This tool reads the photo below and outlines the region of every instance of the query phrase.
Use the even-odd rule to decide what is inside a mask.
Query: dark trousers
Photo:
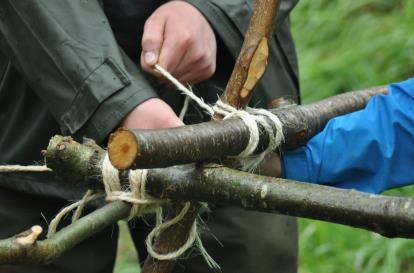
[[[296,219],[279,215],[247,211],[233,207],[217,207],[210,213],[204,215],[209,231],[203,231],[202,241],[204,245],[210,254],[218,263],[224,273],[290,273],[296,272],[297,262],[297,234]],[[0,265],[0,273],[11,273],[15,272],[22,273],[29,272],[50,273],[78,272],[97,273],[112,272],[115,258],[118,235],[118,230],[116,224],[86,240],[51,264],[46,266],[20,265]],[[36,224],[40,224],[47,231],[47,223],[60,209],[68,204],[62,200],[30,195],[0,188],[0,239],[6,238],[25,230]],[[174,272],[212,272],[200,256],[196,253],[185,260],[178,260]],[[138,219],[130,224],[131,234],[142,259],[146,256],[144,240],[150,228]]]

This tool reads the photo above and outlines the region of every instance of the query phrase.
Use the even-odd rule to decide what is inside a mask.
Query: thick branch
[[[219,166],[199,167],[192,165],[159,169],[150,169],[148,173],[147,190],[150,194],[163,198],[175,200],[203,201],[238,205],[247,209],[279,213],[343,224],[374,231],[388,237],[414,237],[414,200],[410,198],[391,197],[368,194],[352,190],[342,190],[336,188],[267,177],[246,173]],[[90,165],[89,169],[99,169],[100,165],[95,165],[99,160],[87,158],[79,154],[77,160],[85,163],[72,165],[64,164],[65,172],[83,172],[77,167]],[[82,180],[96,187],[96,178],[92,176]],[[57,147],[49,146],[47,154],[54,154],[53,150]],[[66,142],[66,148],[70,149],[74,142]],[[71,179],[63,181],[67,183],[72,183]],[[92,145],[86,149],[94,149]],[[59,145],[58,140],[53,142]]]
[[[198,214],[199,204],[196,202],[192,203],[186,215],[180,222],[178,225],[174,225],[162,231],[156,239],[154,246],[155,250],[159,253],[166,254],[175,251],[185,243],[190,233],[190,230]],[[142,272],[171,272],[175,265],[175,260],[157,260],[150,256],[148,256],[145,261]],[[168,218],[174,217],[182,210],[183,206],[183,202],[174,203],[172,208],[169,212]]]
[[[96,233],[124,218],[128,217],[130,209],[130,205],[122,202],[113,202],[81,218],[73,224],[62,229],[53,235],[48,239],[36,241],[39,229],[35,226],[30,230],[7,239],[0,240],[0,264],[9,263],[42,264],[50,263],[59,257],[64,253]]]
[[[120,169],[133,168],[144,168],[163,167],[207,160],[215,160],[229,156],[236,155],[243,151],[249,140],[249,131],[246,125],[239,119],[216,121],[176,128],[156,130],[135,130],[121,129],[111,135],[108,146],[109,155],[113,165]],[[379,94],[386,93],[386,87],[377,87],[359,91],[346,93],[304,106],[294,106],[272,110],[279,118],[284,126],[283,132],[285,136],[285,148],[296,147],[300,145],[320,131],[331,118],[358,110],[363,108],[372,96]],[[260,143],[256,152],[261,152],[266,147],[269,140],[267,134],[261,129]]]
[[[231,204],[251,210],[257,210],[267,212],[273,212],[342,224],[372,231],[387,237],[395,237],[414,238],[414,199],[376,195],[364,193],[353,190],[346,190],[330,187],[256,175],[218,166],[201,168],[185,166],[150,170],[147,191],[153,195],[163,198]]]

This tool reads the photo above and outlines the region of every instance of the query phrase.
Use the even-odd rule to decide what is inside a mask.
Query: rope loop
[[[206,103],[200,98],[195,95],[190,87],[186,87],[175,78],[166,70],[158,64],[156,64],[155,69],[166,78],[180,91],[186,96],[185,103],[183,108],[180,114],[180,118],[184,117],[186,111],[188,107],[188,100],[190,99],[196,102],[196,104],[211,116],[218,114],[224,117],[223,119],[236,118],[240,118],[245,124],[249,130],[250,137],[247,145],[243,151],[237,155],[232,157],[238,158],[242,165],[242,169],[251,172],[262,162],[266,155],[270,153],[274,150],[284,141],[283,130],[283,124],[277,116],[269,111],[264,109],[257,109],[248,107],[244,110],[238,109],[225,103],[220,99],[212,106]],[[262,153],[255,155],[254,154],[260,142],[260,134],[259,125],[262,126],[268,135],[269,139],[269,143]]]

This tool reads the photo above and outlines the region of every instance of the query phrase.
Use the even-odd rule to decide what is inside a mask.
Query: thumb
[[[149,68],[149,69],[157,63],[161,47],[162,47],[165,22],[165,18],[162,16],[151,16],[146,22],[144,26],[144,30],[141,43],[142,45],[141,64],[145,70],[145,68]]]

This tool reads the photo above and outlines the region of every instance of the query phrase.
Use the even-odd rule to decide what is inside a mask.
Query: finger
[[[192,51],[187,51],[187,53],[184,57],[184,60],[180,64],[180,65],[177,69],[177,77],[180,78],[187,74],[191,73],[195,68],[200,71],[207,69],[208,71],[208,66],[212,66],[209,68],[214,70],[211,73],[211,74],[215,72],[216,58],[216,49],[211,49],[200,47],[193,47]]]
[[[190,68],[187,68],[193,64],[194,63],[190,61],[191,52],[191,48],[190,50],[186,50],[179,63],[175,69],[174,74],[174,76],[178,79],[184,75],[187,71]]]
[[[176,72],[176,77],[179,78],[183,77],[186,74],[195,69],[196,69],[200,70],[200,66],[205,66],[205,62],[204,57],[200,49],[195,49],[195,47],[193,47],[188,50],[185,53],[181,61],[175,70]]]
[[[164,38],[165,20],[166,22],[165,16],[160,15],[158,16],[150,16],[145,23],[144,27],[144,31],[141,42],[142,49],[141,58],[141,65],[143,69],[151,73],[153,69],[152,67],[156,64],[159,58],[161,48],[163,43]]]
[[[189,71],[189,72],[184,75],[179,79],[181,83],[196,84],[209,78],[214,74],[215,70],[215,66],[213,65],[209,65],[206,67],[204,67],[198,70]]]
[[[173,76],[176,76],[176,69],[182,60],[186,52],[191,47],[192,41],[191,42],[192,37],[184,32],[184,33],[178,32],[175,25],[173,21],[166,23],[164,38],[164,42],[161,49],[160,56],[158,61],[160,65],[167,69]]]

